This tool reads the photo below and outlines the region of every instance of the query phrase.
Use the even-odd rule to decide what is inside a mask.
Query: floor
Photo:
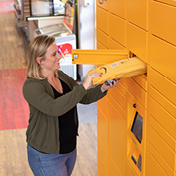
[[[13,1],[0,0],[0,96],[0,143],[1,141],[0,150],[0,176],[31,176],[33,175],[28,165],[27,159],[26,150],[25,134],[28,123],[29,111],[28,106],[23,97],[22,92],[22,87],[25,80],[25,73],[26,69],[23,64],[25,60],[28,43],[27,38],[23,30],[17,26],[16,21],[13,10]],[[78,104],[78,112],[80,124],[79,127],[78,148],[77,146],[78,153],[76,165],[74,170],[72,176],[97,176],[97,118],[96,103],[89,105],[84,105]]]

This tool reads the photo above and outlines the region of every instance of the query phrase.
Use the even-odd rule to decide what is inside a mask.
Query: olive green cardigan
[[[40,80],[35,78],[28,78],[25,82],[23,86],[23,93],[24,97],[28,103],[30,112],[29,123],[26,134],[27,138],[27,143],[32,147],[44,153],[57,154],[59,153],[59,132],[58,117],[65,113],[74,107],[78,103],[88,104],[96,101],[105,96],[107,92],[101,93],[101,85],[86,90],[81,83],[79,86],[75,80],[65,74],[61,71],[58,71],[58,77],[66,83],[70,88],[72,90],[68,93],[56,99],[54,98],[54,94],[52,88],[47,79],[48,78]],[[75,123],[78,127],[78,120],[76,107],[74,113]]]

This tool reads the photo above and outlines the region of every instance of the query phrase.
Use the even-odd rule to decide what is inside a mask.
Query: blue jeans
[[[29,145],[27,145],[28,160],[30,168],[35,176],[70,176],[73,170],[75,164],[76,158],[76,149],[73,151],[69,153],[65,154],[46,154],[38,151],[33,148]]]

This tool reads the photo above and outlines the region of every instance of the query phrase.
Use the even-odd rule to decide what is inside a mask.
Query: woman
[[[44,35],[35,38],[30,44],[28,48],[26,79],[23,88],[23,95],[29,105],[30,113],[29,123],[26,134],[27,140],[28,161],[31,169],[35,176],[67,176],[71,175],[76,159],[76,137],[78,134],[78,121],[76,104],[79,103],[89,104],[98,100],[106,95],[108,89],[111,88],[117,84],[119,80],[114,81],[108,85],[104,84],[88,89],[92,84],[92,78],[101,76],[101,73],[95,73],[87,74],[83,83],[79,85],[75,80],[58,70],[60,67],[60,62],[61,57],[58,52],[58,48],[55,42],[55,38]]]

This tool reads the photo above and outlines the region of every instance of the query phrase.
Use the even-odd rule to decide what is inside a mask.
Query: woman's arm
[[[103,84],[99,85],[93,88],[91,88],[87,90],[87,95],[86,93],[82,99],[81,99],[80,103],[85,104],[89,104],[93,102],[97,101],[102,98],[107,94],[107,91],[103,92],[102,91],[101,89],[102,85]]]
[[[52,98],[53,91],[52,93],[52,89],[49,84],[49,83],[42,84],[40,80],[34,80],[25,82],[23,88],[23,93],[24,97],[28,103],[40,111],[48,115],[53,116],[59,116],[65,113],[75,106],[77,103],[81,101],[81,100],[87,92],[83,86],[84,85],[75,85],[73,88],[73,90],[66,94],[56,99],[55,100],[53,96]],[[50,94],[49,92],[50,90]]]
[[[121,79],[114,79],[113,81],[108,84],[104,83],[99,85],[94,88],[88,89],[86,96],[85,94],[84,96],[80,102],[80,103],[85,104],[87,104],[97,101],[102,98],[106,95],[108,90],[111,88],[116,87],[116,86],[120,80]]]

